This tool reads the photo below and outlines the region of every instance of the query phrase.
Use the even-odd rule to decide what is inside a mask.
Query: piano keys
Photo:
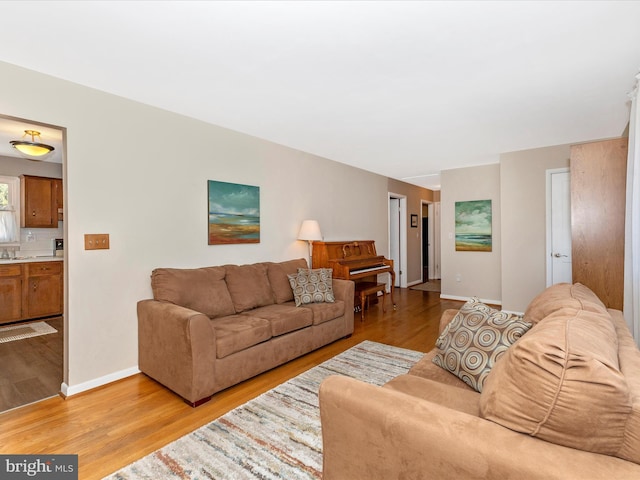
[[[377,282],[377,275],[387,273],[391,275],[391,287],[390,291],[392,304],[396,307],[393,295],[395,280],[395,273],[392,260],[377,254],[374,240],[364,240],[362,241],[334,241],[330,242],[316,241],[312,242],[312,268],[333,268],[333,278],[347,279],[356,282]]]

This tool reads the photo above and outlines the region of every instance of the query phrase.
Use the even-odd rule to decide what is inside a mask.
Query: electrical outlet
[[[109,241],[109,234],[84,234],[85,250],[108,249],[110,248]]]
[[[461,282],[461,274],[456,274],[455,277],[456,282]]]
[[[36,241],[36,235],[30,231],[29,230],[26,236],[26,242],[28,243],[32,243]]]

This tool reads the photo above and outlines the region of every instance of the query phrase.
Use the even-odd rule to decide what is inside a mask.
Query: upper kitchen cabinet
[[[21,228],[57,228],[59,219],[58,212],[62,210],[62,195],[61,180],[53,178],[24,175],[20,177],[21,179]]]
[[[63,194],[62,179],[53,179],[54,183],[55,196],[56,196],[57,215],[58,221],[63,221]]]

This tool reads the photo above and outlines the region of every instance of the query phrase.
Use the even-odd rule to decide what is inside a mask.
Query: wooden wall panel
[[[573,281],[584,284],[596,293],[608,308],[622,309],[623,302],[626,168],[628,141],[627,137],[611,140],[571,146],[570,168],[571,172],[571,200],[572,262]]]

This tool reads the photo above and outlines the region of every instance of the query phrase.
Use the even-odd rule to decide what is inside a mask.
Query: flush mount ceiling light
[[[16,140],[8,142],[22,154],[29,157],[42,157],[48,154],[54,150],[54,147],[46,144],[36,142],[34,137],[40,137],[40,132],[33,130],[25,130],[23,137],[31,136],[31,141],[21,140]]]

